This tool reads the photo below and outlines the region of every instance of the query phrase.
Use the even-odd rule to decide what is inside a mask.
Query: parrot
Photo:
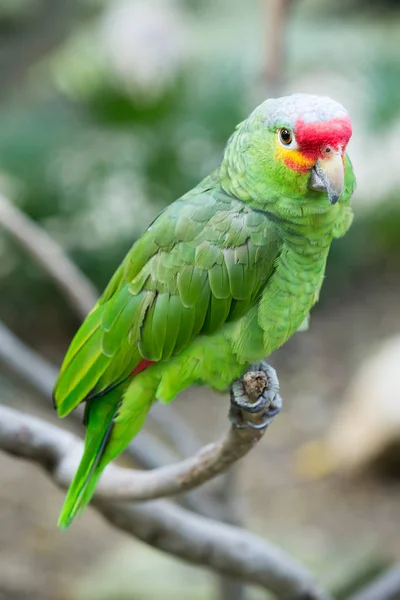
[[[54,403],[59,417],[65,417],[81,403],[85,402],[84,421],[86,432],[82,458],[65,498],[58,523],[63,530],[87,506],[105,467],[122,452],[143,426],[150,408],[155,401],[170,402],[183,390],[196,383],[222,392],[239,379],[254,362],[262,360],[282,345],[299,329],[318,299],[331,243],[346,233],[354,219],[350,201],[356,182],[351,162],[346,150],[352,134],[351,120],[345,107],[328,97],[298,93],[280,98],[267,99],[238,125],[229,139],[215,170],[190,191],[166,207],[133,245],[107,285],[104,292],[77,332],[66,353],[54,391]]]

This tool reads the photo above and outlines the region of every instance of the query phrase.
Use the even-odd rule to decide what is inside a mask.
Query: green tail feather
[[[113,423],[122,397],[123,387],[119,386],[102,397],[95,398],[88,403],[86,412],[87,432],[85,440],[84,451],[79,467],[69,488],[59,517],[58,525],[62,530],[69,526],[77,514],[81,512],[90,501],[105,464],[101,464],[101,460],[113,429]]]

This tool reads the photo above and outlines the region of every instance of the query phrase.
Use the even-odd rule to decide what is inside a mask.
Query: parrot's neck
[[[328,250],[333,238],[340,237],[346,233],[352,221],[352,212],[348,202],[339,201],[335,206],[330,205],[328,197],[322,199],[320,193],[309,191],[301,198],[275,195],[267,189],[255,188],[252,193],[248,193],[243,181],[240,185],[238,178],[223,178],[219,169],[211,177],[214,182],[220,184],[224,192],[241,201],[248,206],[267,215],[275,224],[282,238],[294,248],[298,247],[300,252],[312,253],[323,249]]]
[[[310,255],[324,251],[328,251],[333,239],[344,235],[350,226],[352,220],[353,214],[349,206],[338,202],[335,206],[329,206],[330,210],[319,213],[308,212],[305,209],[301,215],[292,211],[287,211],[287,216],[282,217],[282,206],[278,216],[272,210],[270,213],[282,237],[290,247],[294,249],[298,248],[300,253]]]

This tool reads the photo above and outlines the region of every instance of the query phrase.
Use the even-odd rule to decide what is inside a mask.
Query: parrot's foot
[[[274,419],[280,411],[282,406],[282,401],[279,391],[279,383],[276,372],[272,367],[265,362],[252,364],[248,370],[241,379],[234,382],[231,387],[231,405],[229,417],[233,425],[237,428],[265,429]],[[249,413],[247,420],[245,413]]]

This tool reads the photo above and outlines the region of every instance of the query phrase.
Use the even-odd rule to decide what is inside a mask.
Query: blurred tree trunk
[[[269,97],[280,95],[285,77],[286,50],[285,45],[286,37],[287,23],[291,7],[294,3],[294,0],[266,0],[265,6],[266,26],[265,30],[266,34],[264,45],[265,49],[265,64],[262,75],[263,81],[266,84]]]
[[[238,527],[243,526],[243,521],[240,503],[240,499],[238,495],[237,482],[238,468],[234,466],[225,474],[223,483],[217,493],[216,498],[222,510],[222,515],[224,522]],[[220,592],[219,596],[221,600],[246,600],[246,586],[241,582],[221,575],[218,579]]]

